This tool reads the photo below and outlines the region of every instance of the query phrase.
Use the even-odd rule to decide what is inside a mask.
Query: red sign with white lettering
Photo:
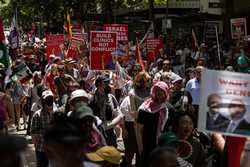
[[[151,38],[146,40],[147,52],[148,59],[149,61],[153,61],[161,48],[163,48],[163,42],[161,38]]]
[[[64,35],[62,34],[49,34],[51,35],[47,35],[46,38],[46,47],[47,45],[46,49],[47,57],[48,59],[49,55],[53,54],[57,56],[59,56],[61,52],[60,45],[63,45],[64,41]]]
[[[93,70],[115,70],[116,59],[113,55],[112,57],[112,52],[116,52],[115,51],[117,47],[117,34],[116,32],[98,31],[91,31],[90,34],[90,68]]]
[[[103,26],[103,30],[106,31],[113,32],[117,32],[117,40],[120,41],[124,42],[128,42],[128,25],[126,24],[104,24]]]

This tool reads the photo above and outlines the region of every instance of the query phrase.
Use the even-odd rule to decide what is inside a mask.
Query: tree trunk
[[[149,0],[149,20],[153,22],[154,22],[154,0]]]
[[[105,15],[105,22],[110,23],[112,23],[113,19],[113,15],[112,11],[113,12],[112,8],[113,2],[113,0],[103,0],[103,5],[102,3],[103,8],[103,12]]]

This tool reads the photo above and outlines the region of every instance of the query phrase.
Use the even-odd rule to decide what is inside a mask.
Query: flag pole
[[[219,39],[218,34],[218,30],[216,25],[215,28],[216,33],[217,47],[218,54],[219,64],[220,69],[221,67],[221,61],[220,48]]]

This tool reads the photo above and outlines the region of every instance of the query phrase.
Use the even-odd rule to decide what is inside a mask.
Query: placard
[[[127,44],[128,40],[128,25],[126,24],[105,24],[104,23],[103,28],[104,31],[117,32],[117,40],[119,41],[126,42]]]
[[[72,37],[69,48],[67,54],[68,59],[70,57],[76,59],[78,59],[78,51],[77,51],[80,46],[84,44],[84,40],[82,35],[81,38],[78,38]]]
[[[117,34],[116,32],[98,31],[91,31],[90,34],[90,66],[91,70],[115,70],[116,59],[115,55],[112,55],[111,53],[116,51],[117,47]]]
[[[155,58],[159,52],[160,49],[163,48],[163,43],[162,38],[150,38],[146,40],[146,44],[147,52],[148,61],[154,61]]]
[[[62,34],[49,34],[51,35],[47,35],[46,38],[46,47],[47,45],[46,49],[47,57],[48,59],[49,55],[53,54],[57,56],[59,56],[61,53],[60,44],[61,46],[64,42],[64,35]]]
[[[250,136],[250,76],[247,74],[237,73],[224,71],[206,70],[202,73],[201,88],[201,101],[199,115],[199,121],[198,126],[201,131],[205,130],[209,132],[213,132],[220,133],[227,135],[238,136]]]
[[[231,35],[232,39],[240,39],[244,38],[247,34],[247,31],[246,18],[235,18],[237,19],[232,19],[230,20],[231,26]]]

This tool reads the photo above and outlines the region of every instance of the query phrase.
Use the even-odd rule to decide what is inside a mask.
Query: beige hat
[[[91,153],[87,153],[86,156],[90,161],[97,162],[106,161],[113,164],[119,165],[121,161],[122,157],[120,152],[115,148],[111,146],[105,146],[99,149],[95,152]]]
[[[74,91],[71,93],[70,101],[74,100],[75,99],[81,97],[85,97],[83,98],[89,99],[89,95],[88,94],[85,90],[81,89],[78,89]]]

